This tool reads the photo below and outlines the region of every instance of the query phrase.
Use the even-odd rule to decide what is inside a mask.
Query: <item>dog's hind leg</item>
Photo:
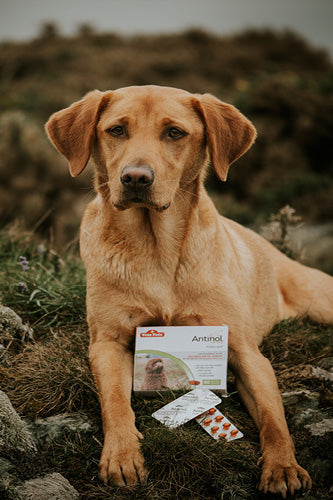
[[[307,315],[315,321],[327,323],[333,322],[333,277],[330,276],[320,271],[290,260],[285,257],[282,263],[278,268],[277,277],[280,293],[282,318],[301,316]],[[287,261],[288,265],[284,265]]]

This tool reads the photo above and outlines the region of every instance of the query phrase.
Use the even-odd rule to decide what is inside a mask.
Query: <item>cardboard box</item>
[[[226,382],[227,377],[228,329],[226,325],[216,326],[138,327],[136,331],[134,366],[134,382],[133,389],[135,393],[147,396],[152,396],[169,389],[175,390],[186,389],[192,389],[196,387],[204,387],[226,395],[227,391]]]

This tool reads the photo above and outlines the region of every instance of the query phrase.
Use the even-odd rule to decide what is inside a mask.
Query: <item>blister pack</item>
[[[169,427],[174,428],[183,424],[203,413],[213,406],[218,404],[222,401],[219,397],[209,390],[204,388],[196,388],[180,397],[153,413],[152,416]]]
[[[243,437],[243,433],[236,428],[217,408],[211,408],[194,418],[214,439],[219,440],[224,439],[227,441],[232,441]]]

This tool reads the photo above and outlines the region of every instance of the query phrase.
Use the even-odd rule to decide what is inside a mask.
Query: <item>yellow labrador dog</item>
[[[93,91],[71,106],[52,115],[45,127],[54,146],[68,159],[72,176],[80,175],[91,156],[96,167],[95,184],[97,195],[86,210],[81,227],[81,251],[87,273],[87,310],[90,333],[90,362],[99,393],[105,438],[100,464],[100,476],[106,483],[110,480],[119,485],[131,485],[145,480],[147,472],[140,449],[141,433],[135,428],[135,417],[130,405],[133,367],[132,347],[135,328],[140,325],[228,325],[230,333],[229,348],[229,363],[237,379],[237,388],[260,431],[262,474],[259,488],[264,491],[285,493],[312,486],[309,474],[296,462],[293,443],[288,431],[277,383],[271,364],[260,352],[258,346],[276,323],[284,318],[307,314],[316,321],[333,322],[333,279],[321,272],[292,261],[255,233],[218,214],[203,185],[207,166],[210,160],[220,179],[226,180],[229,166],[251,147],[256,135],[255,127],[238,110],[208,94],[200,95],[173,88],[153,86],[134,86],[106,92]]]

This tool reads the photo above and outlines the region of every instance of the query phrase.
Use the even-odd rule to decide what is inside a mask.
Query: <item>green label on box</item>
[[[219,385],[221,384],[221,380],[219,379],[206,379],[205,381],[205,379],[202,381],[203,385]]]

